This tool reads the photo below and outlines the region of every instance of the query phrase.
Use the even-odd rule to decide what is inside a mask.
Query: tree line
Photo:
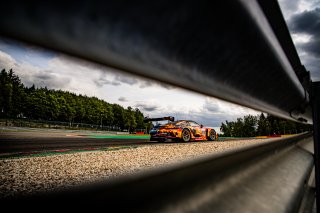
[[[126,109],[117,104],[111,104],[95,97],[88,97],[84,95],[78,95],[70,92],[45,88],[35,88],[35,86],[25,87],[18,76],[11,69],[7,72],[4,68],[0,74],[0,118],[4,119],[13,118],[13,119],[20,118],[39,120],[58,121],[73,123],[83,123],[116,127],[122,130],[126,129],[131,132],[135,129],[145,129],[148,124],[144,123],[144,114],[137,108],[127,107]]]
[[[286,134],[294,134],[301,133],[307,131],[312,131],[312,125],[308,124],[304,124],[284,119],[267,114],[261,113],[260,115],[255,116],[251,115],[247,115],[242,118],[239,118],[235,121],[230,121],[222,122],[220,129],[224,136],[229,137],[244,137],[265,136]]]

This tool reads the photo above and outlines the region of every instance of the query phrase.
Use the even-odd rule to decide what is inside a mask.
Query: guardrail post
[[[320,149],[319,145],[320,141],[320,82],[313,82],[312,85],[312,101],[311,99],[312,105],[313,126],[314,146],[314,152],[315,172],[316,192],[316,201],[317,209],[320,209],[320,161],[319,163]]]

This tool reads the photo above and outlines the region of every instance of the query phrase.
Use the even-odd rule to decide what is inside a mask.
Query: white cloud
[[[278,0],[280,6],[283,14],[286,21],[288,21],[293,15],[301,13],[307,10],[311,10],[314,9],[317,4],[319,4],[319,1],[315,0]]]
[[[311,0],[313,1],[309,0],[309,1],[304,0],[306,1],[297,1],[299,2],[297,10],[297,13],[300,13],[305,11],[308,10],[315,9],[313,8],[315,1]]]
[[[307,43],[311,40],[312,36],[307,34],[303,34],[299,33],[300,34],[293,34],[291,35],[293,40],[295,44]]]
[[[13,69],[15,70],[20,67],[19,66],[14,58],[12,57],[8,54],[0,50],[0,62],[2,66],[1,69],[3,69],[3,68],[7,70]]]
[[[29,87],[33,85],[33,84],[37,87],[46,87],[55,89],[57,88],[64,89],[64,86],[69,83],[69,79],[64,76],[54,72],[49,69],[45,70],[25,62],[18,63],[15,59],[6,53],[2,51],[0,51],[0,62],[3,68],[7,70],[8,70],[12,69],[16,75],[18,75],[24,85]]]

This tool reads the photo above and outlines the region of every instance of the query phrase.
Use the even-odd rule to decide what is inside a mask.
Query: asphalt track
[[[140,145],[155,144],[155,142],[149,142],[149,135],[113,135],[100,133],[90,132],[70,132],[66,131],[34,130],[18,130],[14,131],[0,131],[0,153],[13,153],[26,152],[47,151],[72,150],[87,149],[91,149],[111,147],[127,146],[132,145]]]
[[[154,145],[159,143],[149,141],[150,135],[134,135],[110,133],[101,131],[83,131],[67,130],[45,129],[11,127],[0,127],[0,156],[13,156],[12,154],[19,156],[23,155],[27,155],[35,153],[52,152],[65,152],[75,150],[91,150],[115,147],[149,145]],[[225,138],[221,140],[223,141],[233,140]]]

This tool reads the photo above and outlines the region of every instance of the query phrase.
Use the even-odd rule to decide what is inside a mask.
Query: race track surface
[[[131,135],[111,134],[100,132],[79,131],[49,130],[42,129],[38,130],[34,129],[23,129],[16,129],[9,131],[8,130],[0,132],[0,153],[35,152],[33,151],[67,150],[87,149],[94,148],[100,148],[133,145],[150,144],[155,143],[149,141],[149,135]]]

